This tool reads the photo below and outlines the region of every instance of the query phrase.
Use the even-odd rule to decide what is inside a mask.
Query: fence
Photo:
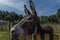
[[[9,31],[12,26],[16,24],[15,22],[4,21],[0,21],[0,31]]]
[[[60,27],[59,27],[60,26],[55,24],[55,25],[52,25],[50,24],[50,25],[53,28],[54,32],[57,32],[54,34],[54,40],[60,40],[60,34],[57,34],[57,33],[60,33],[59,29]],[[49,35],[47,34],[44,35],[45,38],[44,38],[45,40],[49,40]],[[36,35],[36,40],[40,40],[41,38],[40,38],[40,34],[38,34]],[[32,40],[32,35],[28,35],[28,40]],[[19,37],[20,40],[25,40],[25,37],[23,36],[22,37]],[[56,26],[55,25],[56,25]],[[53,26],[53,27],[52,26]]]
[[[13,25],[13,23],[11,23],[8,21],[4,22],[0,22],[0,30],[4,31],[3,30],[10,32],[9,31],[10,29]],[[60,25],[54,24],[53,25],[51,24],[49,25],[52,26],[53,30],[54,28],[54,32],[59,33],[60,33]],[[54,40],[60,40],[60,34],[54,34]],[[45,36],[45,40],[48,40],[50,38],[48,36],[50,35],[46,34]],[[40,34],[37,34],[36,39],[39,40],[40,39],[40,35],[39,37]],[[23,36],[18,38],[21,40],[24,40],[25,37]],[[29,35],[28,39],[31,40],[32,40],[32,35]],[[9,36],[10,38],[10,35]],[[10,39],[9,38],[9,40],[10,40]]]
[[[9,21],[4,21],[0,22],[0,31],[8,31],[9,29]]]
[[[60,34],[54,34],[54,40],[60,40]],[[44,37],[45,40],[49,40],[49,35],[47,34],[45,34]],[[40,39],[40,34],[37,34],[36,39],[36,40],[40,40],[41,38]],[[26,38],[23,36],[18,38],[21,40],[24,40]],[[28,40],[32,40],[32,35],[29,35],[28,38]]]
[[[43,27],[48,25],[52,27],[54,31],[54,33],[60,33],[60,24],[53,24],[50,23],[46,24],[41,24]]]

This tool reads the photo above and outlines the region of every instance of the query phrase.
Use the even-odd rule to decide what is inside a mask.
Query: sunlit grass
[[[0,31],[0,40],[9,40],[9,37],[7,32],[5,31]]]

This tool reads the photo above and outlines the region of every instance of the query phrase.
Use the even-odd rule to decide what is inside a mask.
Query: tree
[[[7,15],[5,18],[5,20],[9,21],[13,21],[13,20],[11,15]]]
[[[14,12],[2,11],[0,11],[0,20],[12,21],[16,21],[23,18],[23,16],[21,15],[19,15]]]
[[[19,16],[19,20],[21,20],[23,17],[24,16],[20,14]]]
[[[11,12],[10,14],[12,18],[13,22],[14,20],[18,20],[19,18],[19,14],[18,16],[15,12]]]
[[[58,20],[59,24],[60,22],[60,7],[57,11],[56,16]]]
[[[53,15],[49,16],[49,22],[52,23],[58,23],[58,19],[57,19],[56,15]]]
[[[41,16],[40,18],[40,22],[43,23],[47,23],[48,21],[48,16]]]

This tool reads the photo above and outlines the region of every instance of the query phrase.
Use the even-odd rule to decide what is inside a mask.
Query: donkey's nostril
[[[14,29],[13,31],[10,33],[14,33]]]

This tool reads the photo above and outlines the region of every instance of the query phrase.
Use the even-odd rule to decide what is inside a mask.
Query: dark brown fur
[[[25,4],[24,6],[24,10],[26,14],[26,15],[20,22],[20,24],[24,30],[24,34],[25,36],[29,34],[35,34],[33,35],[34,39],[35,40],[36,40],[36,34],[39,33],[40,33],[41,37],[41,40],[44,40],[44,34],[48,33],[49,34],[49,38],[51,39],[48,40],[53,40],[53,30],[50,26],[42,27],[41,26],[39,22],[39,21],[35,8],[33,3],[32,0],[30,0],[30,7],[32,11],[32,14],[27,8]],[[38,32],[34,33],[35,31],[35,27],[37,27],[37,30],[36,31]]]

